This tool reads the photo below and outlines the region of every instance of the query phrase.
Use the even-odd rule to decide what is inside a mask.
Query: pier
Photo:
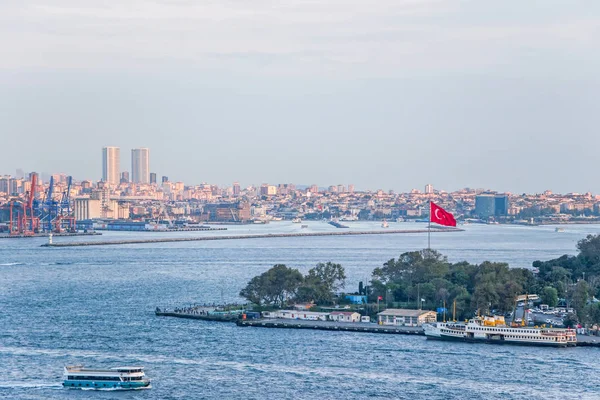
[[[40,245],[43,247],[63,247],[113,245],[178,242],[225,240],[254,239],[279,238],[302,237],[339,236],[374,235],[427,233],[428,229],[420,229],[418,230],[397,230],[375,231],[355,231],[333,232],[295,233],[281,233],[238,235],[208,236],[192,237],[170,238],[142,239],[106,241],[78,242],[50,243]],[[462,229],[454,228],[435,228],[430,231],[434,233],[457,232],[462,231]]]
[[[399,326],[383,325],[379,325],[374,323],[358,322],[313,321],[301,320],[273,319],[273,320],[260,319],[258,320],[239,320],[235,323],[241,327],[281,328],[282,329],[307,329],[346,332],[378,333],[389,334],[419,335],[423,336],[425,331],[420,327]]]
[[[229,322],[236,322],[239,318],[239,314],[211,314],[207,313],[199,314],[188,313],[169,311],[155,311],[155,316],[174,317],[188,319],[195,319],[208,321]]]

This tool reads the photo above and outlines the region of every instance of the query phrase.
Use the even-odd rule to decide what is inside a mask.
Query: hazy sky
[[[437,188],[483,187],[515,192],[551,190],[600,193],[599,164],[600,131],[600,1],[554,0],[376,0],[301,0],[279,1],[257,0],[52,0],[0,0],[0,174],[14,174],[15,169],[70,173],[77,178],[100,179],[102,146],[121,146],[122,170],[130,170],[130,148],[150,147],[151,170],[189,184],[204,182],[227,184],[237,180],[242,183],[355,184],[357,188],[408,190],[431,183]]]

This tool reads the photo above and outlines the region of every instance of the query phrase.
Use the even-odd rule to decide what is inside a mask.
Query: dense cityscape
[[[250,185],[244,188],[237,182],[225,187],[207,183],[190,185],[150,171],[150,152],[148,148],[131,149],[131,172],[121,168],[119,147],[104,147],[102,151],[101,180],[74,180],[65,173],[47,174],[17,170],[15,175],[0,175],[0,230],[8,232],[11,218],[16,221],[19,210],[27,208],[29,196],[33,193],[31,214],[53,220],[59,219],[77,221],[77,228],[94,228],[94,221],[115,220],[132,223],[120,226],[124,230],[149,229],[148,223],[153,223],[151,229],[167,229],[176,225],[207,223],[264,223],[286,219],[293,220],[337,219],[343,221],[370,220],[408,221],[421,220],[428,215],[428,201],[434,201],[452,212],[465,223],[504,223],[533,224],[574,222],[581,223],[596,221],[600,215],[600,196],[589,193],[582,194],[576,193],[558,194],[548,191],[532,194],[498,193],[490,190],[467,188],[452,192],[437,189],[427,183],[422,190],[414,189],[407,193],[397,193],[380,189],[359,191],[351,184],[337,184],[325,188],[314,185],[298,185],[290,183]],[[32,179],[35,174],[36,182],[32,192]],[[49,227],[57,226],[47,221]]]

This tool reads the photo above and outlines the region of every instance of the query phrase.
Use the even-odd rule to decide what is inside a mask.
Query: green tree
[[[573,307],[577,314],[580,318],[578,319],[583,320],[582,315],[584,315],[584,308],[586,305],[589,297],[588,286],[585,281],[581,280],[576,284],[572,294],[572,301]]]
[[[583,260],[586,265],[594,265],[600,263],[600,235],[589,235],[584,239],[580,240],[577,245],[579,252],[579,257]]]
[[[574,328],[579,324],[579,320],[577,316],[573,313],[568,313],[564,319],[563,322],[565,326],[565,327]]]
[[[320,304],[328,304],[332,303],[336,293],[344,287],[346,277],[344,268],[339,264],[329,262],[325,263],[318,263],[314,268],[310,269],[298,291],[297,301],[314,301]]]
[[[596,324],[600,324],[600,303],[596,302],[597,303],[591,303],[586,306],[584,310],[584,321],[589,324],[592,325]]]
[[[293,297],[303,281],[303,275],[296,269],[289,268],[282,264],[277,264],[267,271],[260,275],[253,278],[244,289],[241,290],[240,296],[245,298],[249,301],[260,305],[264,304],[282,307],[289,298]]]
[[[558,303],[558,292],[555,288],[550,286],[546,286],[543,290],[541,297],[542,303],[546,304],[550,307],[555,307]]]

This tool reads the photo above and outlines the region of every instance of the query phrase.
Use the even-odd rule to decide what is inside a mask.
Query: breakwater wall
[[[102,235],[102,233],[96,232],[64,232],[62,233],[52,233],[53,237],[63,237],[84,236],[97,236]],[[8,234],[0,234],[0,239],[13,238],[31,238],[48,237],[50,233],[36,233],[32,234],[27,234],[29,235],[21,234],[12,235]]]
[[[427,233],[428,229],[422,229],[418,230],[397,230],[375,231],[355,231],[333,232],[295,233],[280,233],[262,234],[240,235],[204,236],[196,237],[174,238],[140,239],[107,241],[77,242],[49,243],[41,245],[43,247],[66,247],[110,245],[157,243],[182,242],[220,240],[255,239],[278,238],[303,237],[334,236],[376,235],[389,234],[400,234]],[[430,231],[434,233],[458,232],[463,230],[458,228],[444,229],[437,228]]]
[[[378,325],[373,323],[319,321],[291,320],[281,320],[283,319],[269,320],[262,319],[260,320],[239,320],[235,323],[241,327],[254,327],[269,328],[292,329],[307,329],[346,332],[378,333],[389,334],[420,335],[424,335],[424,330],[420,327],[410,327],[396,326]]]

